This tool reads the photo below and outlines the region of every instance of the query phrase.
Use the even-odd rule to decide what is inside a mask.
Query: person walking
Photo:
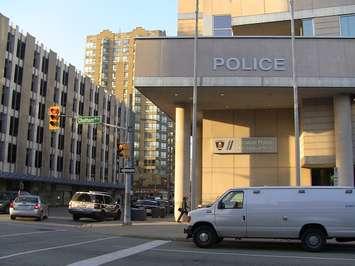
[[[183,215],[186,214],[187,216],[188,212],[187,201],[187,197],[185,196],[184,195],[182,203],[182,207],[178,209],[180,212],[180,214],[177,220],[178,223],[182,222],[180,221]]]

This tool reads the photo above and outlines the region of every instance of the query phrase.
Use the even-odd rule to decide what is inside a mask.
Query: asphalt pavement
[[[84,220],[79,223],[72,221],[70,216],[59,212],[43,222],[34,221],[30,219],[18,219],[12,222],[7,215],[0,214],[0,265],[52,266],[61,265],[81,266],[112,265],[142,265],[146,266],[165,265],[299,265],[355,265],[355,243],[341,244],[333,242],[329,244],[326,251],[319,253],[312,253],[304,252],[297,241],[233,240],[223,242],[210,249],[199,249],[189,240],[183,239],[180,230],[184,225],[176,224],[168,220],[148,221],[134,224],[130,226],[122,226],[118,221],[107,221],[98,223],[91,220]],[[159,234],[159,228],[165,228],[163,232]],[[124,231],[130,231],[125,235]]]

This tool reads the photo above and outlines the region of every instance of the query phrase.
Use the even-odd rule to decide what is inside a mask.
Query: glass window
[[[355,37],[355,14],[351,15],[341,16],[340,20],[341,28],[341,35],[344,37]]]
[[[244,194],[244,192],[240,191],[233,191],[229,193],[220,201],[219,208],[224,209],[238,209],[243,208]]]
[[[231,16],[227,15],[224,15],[220,16],[214,16],[213,22],[213,26],[215,29],[218,28],[230,28],[231,26]]]
[[[302,22],[303,36],[314,36],[314,24],[313,19],[303,19]]]

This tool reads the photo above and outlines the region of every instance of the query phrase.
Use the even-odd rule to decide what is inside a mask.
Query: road
[[[331,243],[325,252],[319,253],[308,253],[303,251],[297,242],[275,241],[224,241],[219,245],[211,249],[197,249],[191,241],[174,241],[133,237],[123,237],[108,233],[110,231],[90,230],[84,226],[79,226],[70,220],[70,217],[54,218],[45,222],[37,222],[29,220],[22,220],[10,221],[7,215],[0,214],[0,265],[52,266],[61,265],[83,266],[106,265],[142,265],[146,266],[167,265],[287,265],[355,265],[355,244],[341,244]]]

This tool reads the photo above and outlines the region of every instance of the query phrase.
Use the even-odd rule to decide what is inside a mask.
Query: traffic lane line
[[[120,238],[118,237],[104,237],[106,238],[102,238],[91,240],[78,242],[62,245],[54,246],[46,248],[37,249],[20,252],[7,255],[3,256],[0,257],[0,260],[2,260],[19,256],[31,254],[40,252],[53,250],[71,247],[79,246],[81,245],[93,243],[100,242],[117,238]]]
[[[232,256],[252,257],[261,258],[283,259],[289,259],[310,260],[319,260],[326,261],[324,260],[341,262],[339,261],[348,262],[355,262],[355,258],[338,258],[330,257],[310,256],[306,256],[284,255],[280,255],[262,254],[258,254],[227,252],[214,252],[211,250],[207,252],[208,251],[196,251],[198,250],[193,251],[189,250],[173,249],[167,249],[157,248],[150,251],[153,252],[165,252],[176,253],[189,254],[210,255]]]
[[[124,258],[153,249],[157,247],[161,246],[170,242],[171,241],[156,240],[154,241],[148,242],[140,245],[125,249],[106,254],[88,259],[76,262],[68,265],[69,266],[97,266]]]
[[[5,238],[21,236],[29,235],[40,234],[50,233],[61,232],[65,232],[68,230],[46,230],[44,231],[38,231],[30,232],[18,233],[8,234],[0,235],[0,238]]]

